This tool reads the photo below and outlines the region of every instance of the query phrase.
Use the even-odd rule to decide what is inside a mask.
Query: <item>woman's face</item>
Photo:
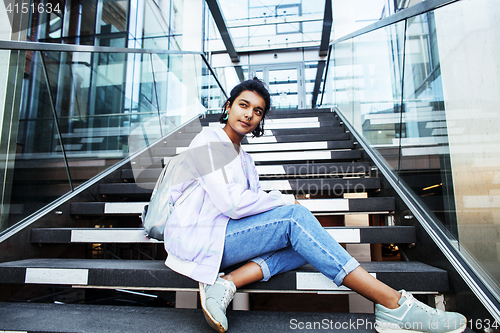
[[[266,104],[263,98],[255,92],[246,90],[241,93],[234,101],[231,106],[226,106],[226,110],[228,113],[228,119],[224,129],[233,143],[239,144],[245,135],[252,132],[256,129],[263,117]]]

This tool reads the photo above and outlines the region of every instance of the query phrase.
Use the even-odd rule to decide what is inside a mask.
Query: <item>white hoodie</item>
[[[182,166],[190,176],[190,180],[174,186],[172,192],[172,201],[176,201],[186,187],[195,179],[200,183],[180,205],[176,206],[169,219],[164,232],[164,243],[168,256],[165,264],[173,270],[200,282],[213,284],[217,277],[223,253],[226,226],[229,219],[239,219],[261,213],[286,204],[294,204],[295,200],[293,195],[285,195],[278,191],[265,192],[260,188],[259,178],[254,162],[250,155],[241,149],[239,155],[233,144],[221,127],[203,129],[193,140],[185,157]]]

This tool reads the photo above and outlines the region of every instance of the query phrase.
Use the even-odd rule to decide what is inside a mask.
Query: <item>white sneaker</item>
[[[199,286],[201,305],[206,319],[209,325],[217,331],[222,333],[228,329],[228,322],[226,316],[226,311],[227,307],[232,300],[236,292],[236,287],[233,282],[223,279],[219,276],[213,285],[211,285],[200,283]]]
[[[405,333],[416,332],[439,333],[459,333],[464,331],[467,324],[467,320],[463,315],[453,312],[447,312],[435,309],[417,300],[410,294],[404,290],[401,290],[402,297],[398,302],[400,306],[395,309],[389,309],[379,304],[375,304],[375,315],[376,323],[375,328],[377,332],[386,333]]]

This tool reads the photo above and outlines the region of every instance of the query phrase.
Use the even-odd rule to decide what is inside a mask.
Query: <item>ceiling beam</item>
[[[313,89],[312,100],[312,108],[315,108],[317,104],[317,100],[322,80],[323,74],[325,68],[326,62],[325,60],[320,60],[318,63],[316,76],[315,80],[315,84]]]
[[[206,4],[207,3],[212,14],[212,16],[217,26],[227,51],[233,63],[238,63],[240,60],[235,48],[232,38],[227,26],[222,12],[219,4],[217,0],[206,0]]]
[[[320,57],[328,56],[328,52],[333,19],[332,4],[332,0],[325,0],[325,6],[322,35],[319,52]],[[312,108],[316,107],[317,100],[321,84],[326,63],[325,59],[318,62],[316,77],[312,95]]]
[[[320,48],[319,52],[320,56],[326,56],[328,53],[328,49],[329,45],[333,19],[332,5],[332,1],[330,0],[326,0],[325,3],[325,9],[323,23],[323,27],[321,41]]]

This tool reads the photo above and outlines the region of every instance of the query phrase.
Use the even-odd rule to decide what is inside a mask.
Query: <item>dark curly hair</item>
[[[231,107],[233,103],[240,94],[245,91],[251,91],[257,94],[263,98],[265,102],[265,107],[261,121],[254,131],[251,133],[255,137],[261,137],[264,133],[264,119],[267,113],[271,107],[271,101],[270,94],[266,86],[261,80],[256,77],[252,79],[248,80],[242,82],[234,87],[230,92],[230,96],[224,104],[222,108],[222,113],[219,119],[220,123],[226,124],[228,120],[224,120],[226,113],[226,108],[227,106]]]

